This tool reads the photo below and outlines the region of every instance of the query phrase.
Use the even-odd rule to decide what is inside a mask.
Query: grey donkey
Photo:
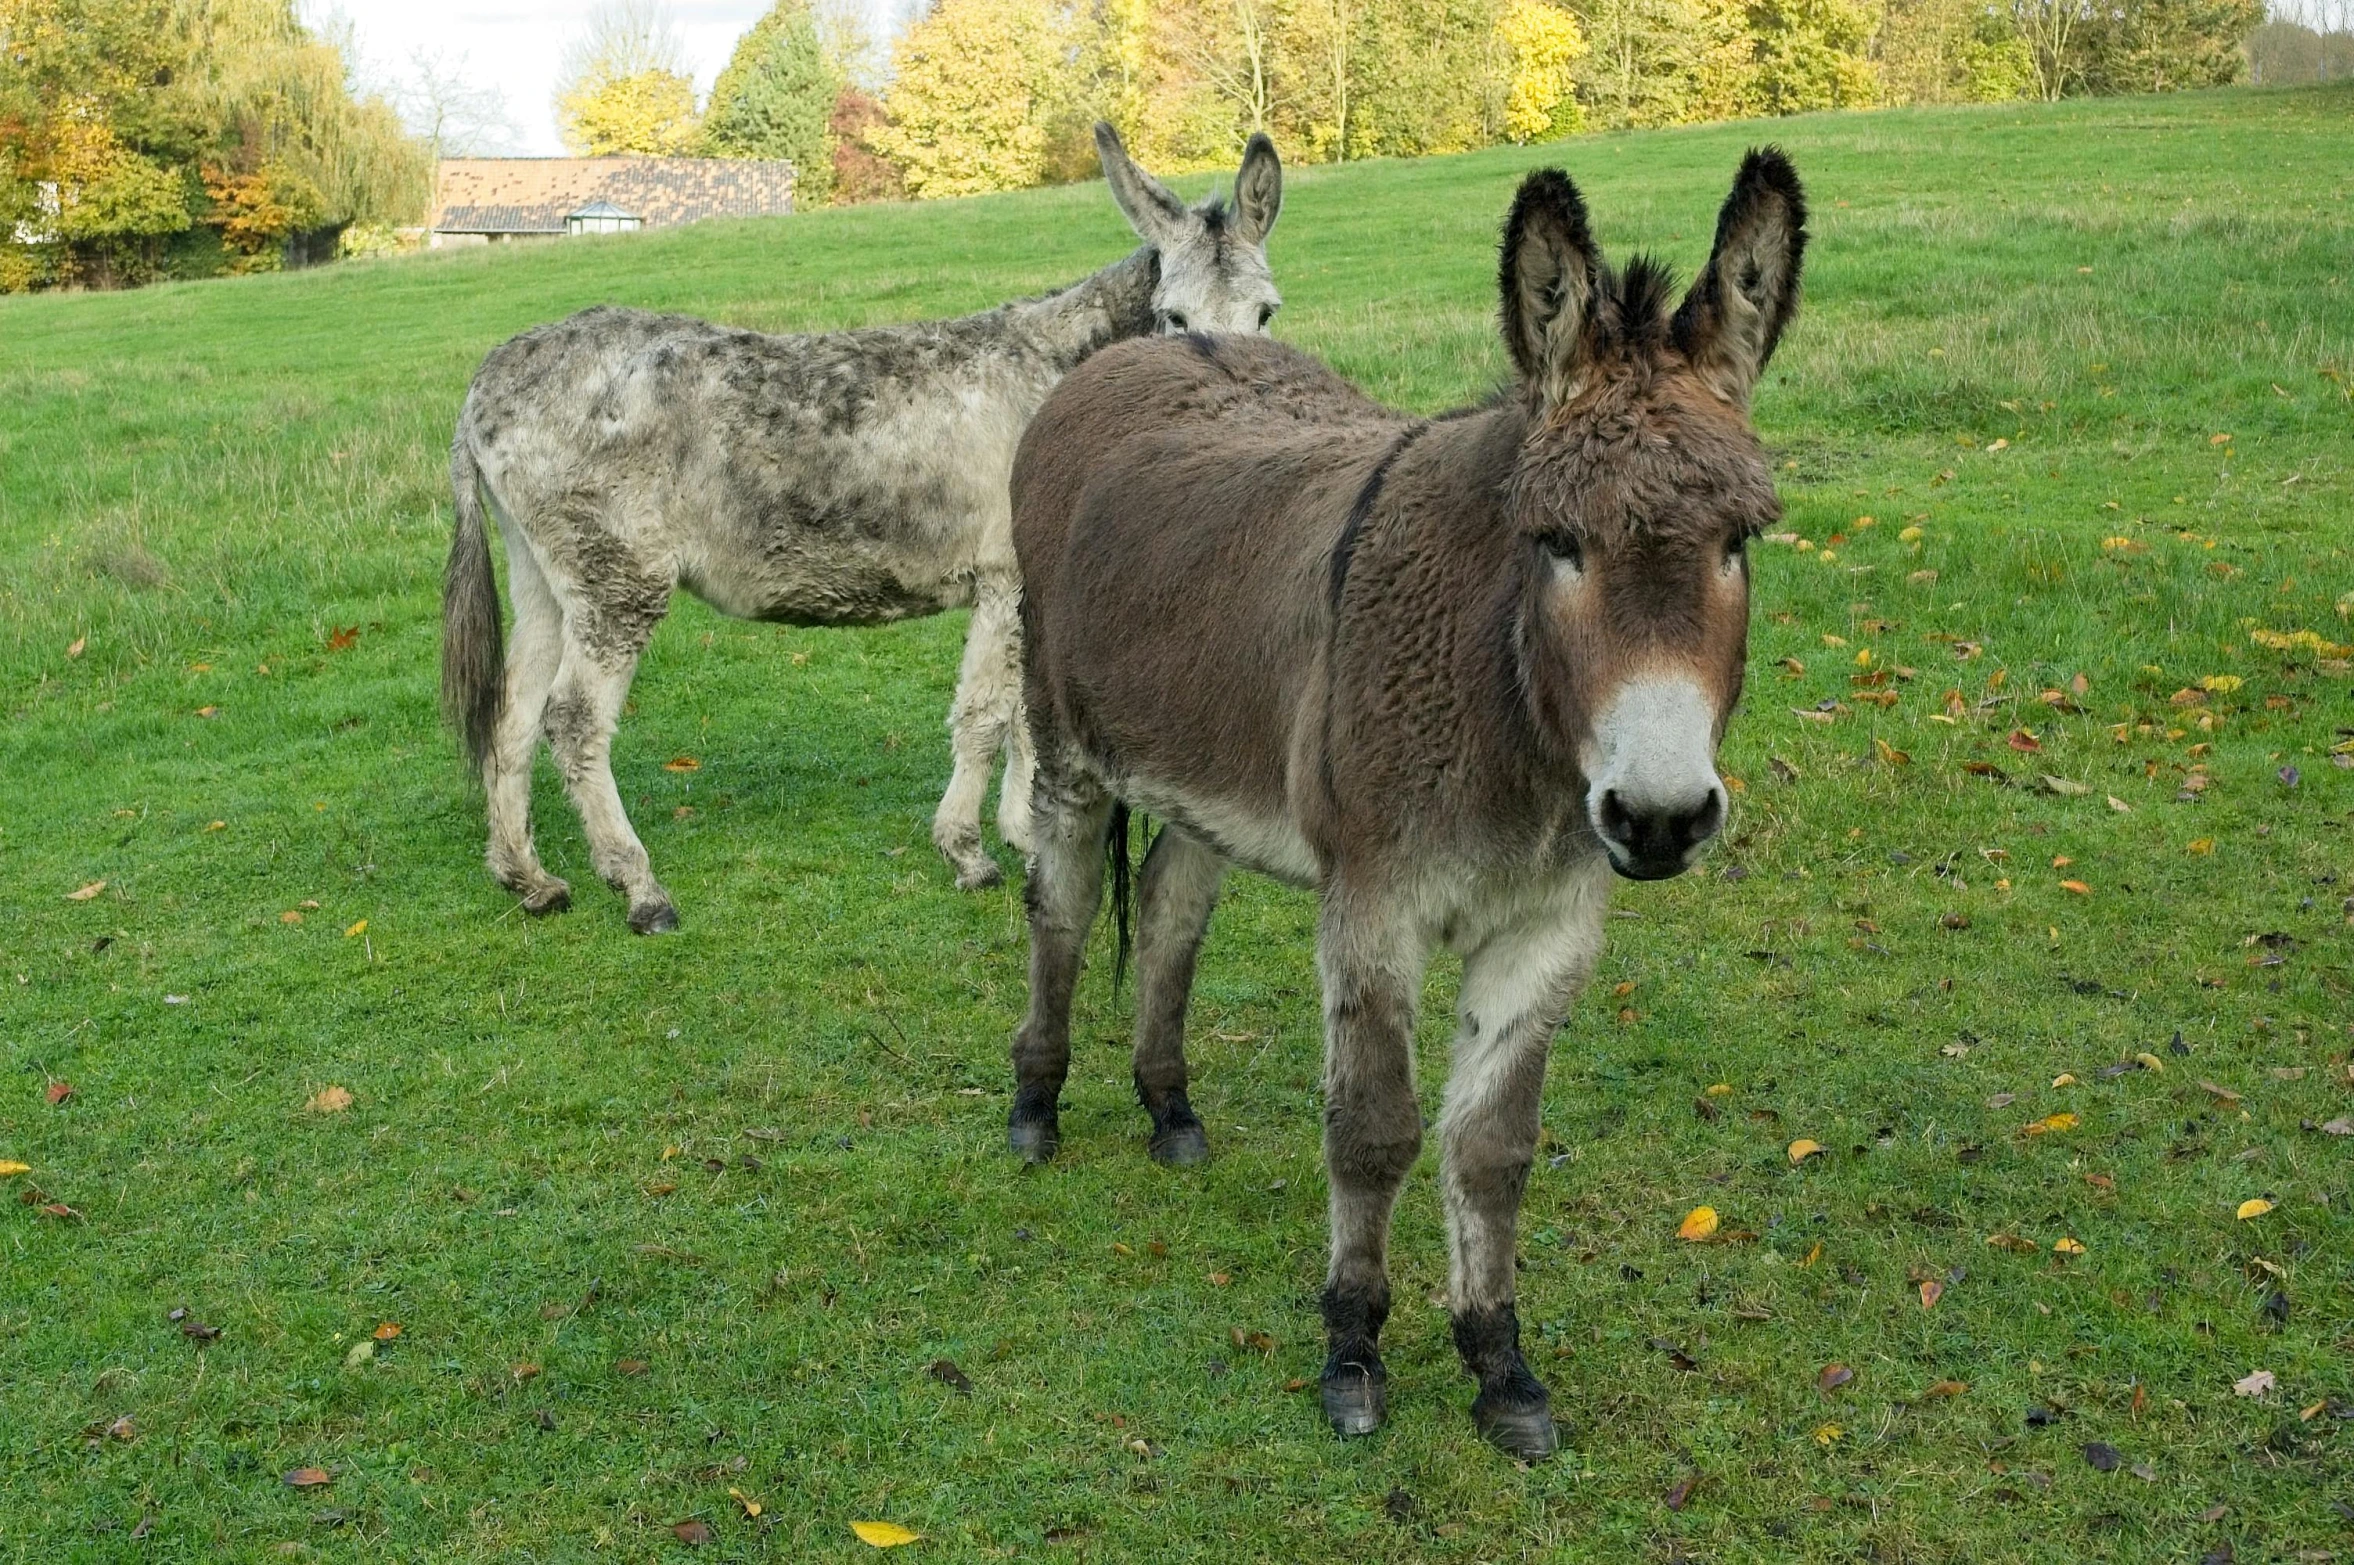
[[[1745,542],[1781,514],[1748,400],[1797,302],[1805,237],[1803,193],[1784,157],[1751,153],[1721,211],[1712,257],[1679,307],[1657,265],[1604,266],[1575,186],[1552,169],[1524,181],[1505,227],[1499,292],[1515,382],[1491,404],[1426,421],[1375,405],[1313,359],[1269,341],[1197,338],[1109,348],[1063,382],[1031,425],[1014,468],[1014,541],[1023,577],[1026,705],[1037,757],[1029,1008],[1013,1040],[1012,1147],[1035,1161],[1057,1148],[1074,985],[1112,842],[1117,896],[1130,806],[1163,820],[1138,881],[1135,1080],[1161,1161],[1199,1162],[1209,1143],[1188,1098],[1183,1016],[1221,876],[1238,864],[1317,891],[1325,1036],[1324,1125],[1331,1233],[1323,1407],[1342,1435],[1370,1432],[1386,1415],[1386,1377],[1376,1342],[1391,1303],[1386,1256],[1393,1204],[1424,1140],[1413,1070],[1416,1009],[1431,948],[1459,952],[1464,970],[1439,1130],[1454,1341],[1480,1388],[1472,1409],[1479,1431],[1516,1458],[1538,1460],[1557,1446],[1548,1395],[1518,1348],[1514,1246],[1551,1041],[1598,959],[1612,875],[1653,880],[1682,872],[1725,820],[1715,752],[1742,687],[1750,593]]]
[[[934,819],[933,837],[968,890],[999,879],[979,826],[992,766],[1002,746],[1009,755],[998,825],[1010,845],[1027,848],[1031,765],[1019,713],[1017,585],[1007,488],[1016,445],[1035,410],[1065,373],[1108,344],[1161,331],[1264,332],[1280,303],[1264,251],[1281,205],[1281,162],[1266,136],[1249,140],[1229,203],[1215,197],[1191,209],[1133,162],[1108,124],[1095,133],[1112,195],[1143,243],[1135,253],[1063,290],[960,319],[815,335],[769,335],[680,316],[599,307],[518,336],[491,352],[473,379],[451,446],[455,531],[445,579],[442,696],[487,790],[489,870],[536,915],[568,907],[569,885],[544,869],[533,845],[528,802],[534,754],[544,734],[582,822],[597,873],[628,899],[630,927],[644,934],[675,929],[678,916],[626,814],[611,773],[610,746],[638,660],[680,585],[729,615],[801,625],[872,624],[973,606],[950,722],[955,769]],[[504,647],[485,510],[505,540],[514,628]]]

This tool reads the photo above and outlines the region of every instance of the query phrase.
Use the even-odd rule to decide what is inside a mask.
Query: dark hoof
[[[1198,1121],[1188,1123],[1171,1125],[1156,1131],[1148,1144],[1149,1155],[1157,1162],[1168,1167],[1194,1167],[1206,1163],[1211,1155],[1205,1129]]]
[[[1335,1433],[1345,1439],[1369,1435],[1378,1429],[1386,1417],[1386,1370],[1377,1358],[1368,1363],[1357,1357],[1344,1361],[1336,1357],[1328,1363],[1322,1375],[1321,1394],[1323,1410]]]
[[[559,881],[523,898],[522,907],[528,917],[541,917],[560,914],[570,910],[569,884]]]
[[[1008,1142],[1010,1150],[1030,1164],[1042,1164],[1052,1160],[1059,1147],[1059,1119],[1054,1094],[1042,1091],[1018,1090],[1008,1121]]]
[[[1541,1385],[1528,1376],[1527,1385],[1510,1385],[1481,1393],[1471,1408],[1476,1427],[1484,1438],[1515,1460],[1533,1464],[1547,1459],[1559,1449],[1559,1436],[1549,1410],[1549,1401]]]
[[[631,908],[628,918],[629,926],[641,936],[674,932],[679,928],[679,919],[672,905],[666,902]]]

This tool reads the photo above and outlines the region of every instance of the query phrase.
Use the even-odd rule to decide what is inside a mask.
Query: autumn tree
[[[827,201],[833,181],[834,155],[830,125],[843,83],[822,44],[817,20],[806,0],[781,0],[745,33],[715,84],[702,125],[706,150],[717,156],[787,159],[796,166],[795,199],[810,206]]]
[[[886,102],[891,122],[872,133],[875,146],[900,166],[910,194],[927,199],[1015,188],[1037,183],[1047,167],[1050,135],[1057,118],[1068,117],[1067,35],[1063,17],[1036,0],[944,0],[902,34],[894,50],[895,76]]]
[[[683,154],[695,148],[700,134],[694,89],[676,27],[661,0],[605,0],[589,12],[583,27],[566,45],[555,103],[559,129],[568,148],[582,156]]]
[[[1573,93],[1572,65],[1587,52],[1587,43],[1573,15],[1545,0],[1505,0],[1494,27],[1503,52],[1506,75],[1502,131],[1507,139],[1523,144],[1547,140],[1576,131],[1582,121]]]

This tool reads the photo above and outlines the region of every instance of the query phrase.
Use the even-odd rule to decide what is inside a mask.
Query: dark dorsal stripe
[[[1353,502],[1342,532],[1333,550],[1329,573],[1330,604],[1337,631],[1337,622],[1353,553],[1363,528],[1379,499],[1392,465],[1413,441],[1429,428],[1429,420],[1415,422],[1398,436],[1371,471]]]

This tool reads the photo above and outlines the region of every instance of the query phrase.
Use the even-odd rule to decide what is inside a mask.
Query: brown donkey
[[[1521,1356],[1515,1307],[1515,1228],[1534,1146],[1548,1045],[1599,954],[1610,873],[1651,880],[1684,870],[1726,813],[1714,752],[1742,686],[1749,594],[1745,541],[1780,515],[1747,400],[1796,305],[1805,235],[1802,189],[1785,157],[1766,149],[1743,162],[1704,272],[1671,316],[1667,274],[1641,258],[1616,275],[1601,262],[1578,191],[1559,170],[1528,175],[1505,226],[1501,318],[1518,383],[1487,406],[1425,421],[1375,405],[1307,356],[1265,339],[1194,336],[1109,347],[1061,383],[1026,434],[1013,470],[1014,540],[1023,582],[1025,693],[1036,761],[1030,1006],[1013,1043],[1012,1147],[1034,1161],[1055,1153],[1073,989],[1115,819],[1133,805],[1166,821],[1141,870],[1134,1076],[1162,1162],[1199,1162],[1208,1140],[1187,1099],[1182,1025],[1197,954],[1223,872],[1237,863],[1319,892],[1331,1237],[1323,1407],[1340,1434],[1371,1432],[1386,1411],[1378,1335],[1390,1307],[1385,1255],[1394,1201],[1423,1141],[1411,1049],[1426,954],[1444,943],[1465,965],[1440,1129],[1455,1341],[1480,1388],[1472,1413],[1484,1436],[1531,1461],[1556,1449],[1548,1395]]]

